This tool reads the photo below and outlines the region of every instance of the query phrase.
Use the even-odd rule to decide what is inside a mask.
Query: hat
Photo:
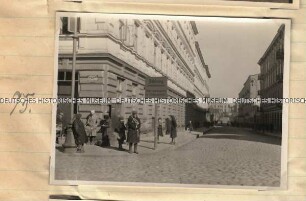
[[[121,115],[119,118],[119,121],[124,120],[124,119]]]
[[[137,111],[133,110],[132,113],[133,114],[137,114]]]

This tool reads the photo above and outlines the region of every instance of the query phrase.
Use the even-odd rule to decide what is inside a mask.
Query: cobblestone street
[[[161,183],[202,184],[215,185],[232,185],[255,186],[280,186],[280,166],[281,152],[280,139],[268,136],[256,134],[249,130],[231,127],[217,127],[198,138],[191,134],[183,134],[193,136],[188,138],[188,143],[174,146],[166,143],[161,143],[164,148],[159,151],[155,151],[145,145],[141,148],[149,150],[138,154],[130,154],[126,152],[120,152],[115,149],[109,149],[88,145],[87,150],[91,147],[102,151],[98,153],[94,151],[90,151],[86,154],[67,154],[56,150],[56,170],[55,179],[61,180],[103,181],[138,182]],[[164,142],[169,141],[169,136],[163,136]],[[179,133],[178,140],[184,135]],[[144,145],[145,141],[139,144]]]

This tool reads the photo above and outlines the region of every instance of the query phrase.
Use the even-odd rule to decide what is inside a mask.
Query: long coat
[[[118,128],[115,129],[115,130],[118,134],[118,141],[123,142],[124,142],[125,139],[126,141],[126,137],[125,130],[126,132],[126,127],[123,122],[121,122]]]
[[[105,119],[101,120],[100,124],[101,124],[102,140],[102,145],[100,146],[106,147],[110,146],[110,135],[109,137],[110,132],[109,131],[111,126],[110,123],[110,119]]]
[[[139,131],[141,124],[140,119],[137,117],[135,118],[131,116],[128,118],[127,127],[128,127],[127,140],[128,143],[139,143],[140,139],[140,129]]]
[[[98,123],[98,118],[95,114],[93,115],[89,115],[87,118],[87,124],[86,122],[87,128],[87,132],[88,136],[93,136],[94,138],[97,134],[98,126],[99,121]]]
[[[158,121],[158,136],[163,136],[163,132],[162,123],[161,121]]]
[[[169,134],[170,134],[171,130],[171,120],[168,118],[166,118],[166,125],[165,123],[166,127],[166,135]]]
[[[172,138],[176,138],[177,136],[177,131],[176,127],[177,129],[177,124],[175,120],[171,120],[171,128],[170,137]]]
[[[72,128],[75,139],[75,141],[77,145],[81,145],[85,143],[87,143],[88,139],[86,134],[85,127],[83,123],[80,119],[76,119],[73,121]]]

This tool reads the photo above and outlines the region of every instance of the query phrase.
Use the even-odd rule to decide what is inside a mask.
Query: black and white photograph
[[[287,186],[288,103],[262,101],[270,99],[281,100],[289,96],[290,20],[284,19],[173,16],[89,13],[71,13],[59,12],[56,16],[54,97],[60,100],[53,108],[53,124],[50,175],[50,184],[71,185],[109,185],[203,187],[222,188],[281,189]],[[172,100],[168,102],[150,102],[150,100]],[[247,102],[242,100],[261,100],[257,102]]]

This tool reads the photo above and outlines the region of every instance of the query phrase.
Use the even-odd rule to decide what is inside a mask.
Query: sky
[[[205,62],[208,65],[211,75],[209,82],[211,97],[225,97],[236,98],[242,88],[244,83],[249,75],[260,73],[260,68],[257,63],[268,47],[276,34],[281,24],[272,20],[260,19],[218,18],[204,18],[200,21],[196,21],[197,28],[199,33],[197,37]]]

